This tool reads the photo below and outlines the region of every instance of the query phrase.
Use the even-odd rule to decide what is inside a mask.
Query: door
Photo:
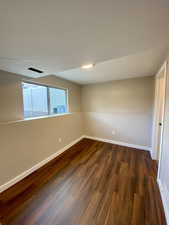
[[[152,153],[152,157],[158,161],[160,160],[162,148],[163,127],[164,114],[165,104],[165,98],[166,80],[166,62],[162,67],[159,72],[156,76],[155,83],[155,102],[154,119],[153,134]]]
[[[157,161],[159,161],[160,157],[162,141],[163,125],[164,113],[165,97],[165,70],[163,69],[160,73],[158,79],[157,77],[158,81],[159,88],[158,105],[158,115],[157,126],[158,124],[157,130],[158,134],[157,135]]]

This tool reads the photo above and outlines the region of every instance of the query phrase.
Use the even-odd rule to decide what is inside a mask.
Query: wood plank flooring
[[[7,225],[166,225],[162,204],[156,180],[157,168],[154,162],[152,161],[148,152],[91,140],[84,139],[69,150],[56,159],[55,159],[14,186],[6,191],[0,194],[0,219],[2,224]]]

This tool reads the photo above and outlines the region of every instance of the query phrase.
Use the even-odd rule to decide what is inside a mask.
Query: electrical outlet
[[[60,144],[62,141],[62,139],[60,138],[58,140]]]
[[[114,130],[112,130],[112,135],[115,135],[116,133],[116,131]]]

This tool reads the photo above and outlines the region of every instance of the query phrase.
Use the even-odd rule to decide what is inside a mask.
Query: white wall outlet
[[[62,139],[60,138],[58,140],[60,144],[62,141]]]
[[[116,133],[116,131],[114,130],[112,130],[112,135],[115,135]]]

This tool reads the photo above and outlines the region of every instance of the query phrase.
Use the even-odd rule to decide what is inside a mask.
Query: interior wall
[[[151,146],[152,124],[152,120],[154,92],[154,77],[150,76],[150,77],[137,78],[124,80],[115,81],[97,84],[86,85],[82,87],[82,110],[84,113],[85,135],[106,139],[138,145],[147,146]]]
[[[10,121],[17,120],[22,120],[23,118],[23,104],[22,97],[21,92],[22,94],[21,83],[21,76],[3,71],[0,70],[0,122]]]
[[[69,144],[73,141],[79,138],[83,135],[82,122],[81,113],[73,113],[62,116],[50,117],[39,119],[17,122],[4,125],[0,125],[0,141],[1,145],[0,156],[0,186],[12,179],[29,169],[35,165],[58,151],[62,148]],[[59,138],[61,138],[62,142],[59,142]]]
[[[22,96],[21,81],[26,79],[5,72],[0,72],[0,102],[1,106],[0,115],[0,141],[1,145],[0,156],[0,185],[2,185],[35,165],[58,151],[62,148],[79,138],[83,135],[83,123],[81,109],[81,89],[80,85],[52,76],[36,79],[34,81],[54,86],[67,88],[69,93],[69,109],[70,113],[65,115],[49,117],[39,119],[27,120],[23,120]],[[23,121],[16,121],[21,119]]]
[[[12,121],[23,120],[24,119],[23,112],[23,106],[22,91],[21,82],[23,81],[27,81],[27,80],[39,83],[56,87],[60,87],[67,88],[69,93],[68,97],[69,111],[70,112],[80,112],[81,110],[81,86],[63,79],[59,78],[55,76],[49,76],[40,78],[32,79],[0,70],[0,104],[1,108],[0,113],[0,122],[7,122]]]

